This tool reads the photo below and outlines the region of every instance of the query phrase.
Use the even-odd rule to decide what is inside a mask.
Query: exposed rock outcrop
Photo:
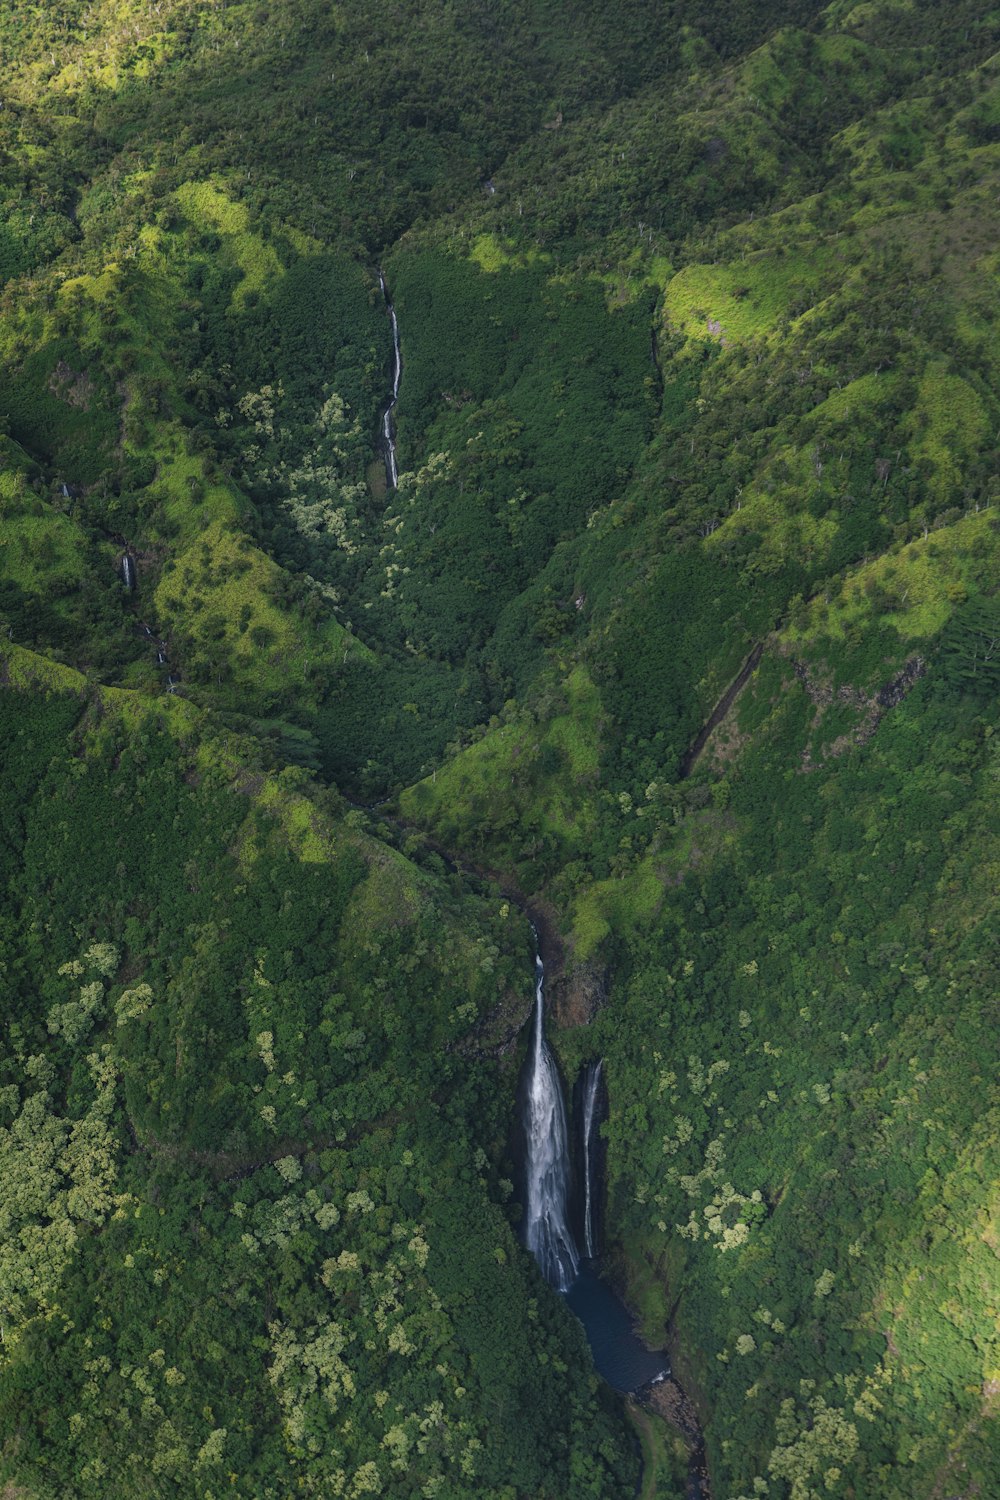
[[[927,670],[926,662],[917,654],[907,660],[900,671],[873,693],[846,684],[834,690],[828,678],[818,669],[794,658],[790,659],[792,669],[816,708],[812,728],[818,728],[825,710],[835,703],[847,704],[862,716],[855,728],[822,747],[822,759],[839,757],[853,747],[866,744],[872,737],[886,712],[898,705]],[[813,768],[812,750],[808,745],[803,755],[802,769],[807,771]]]
[[[566,969],[552,978],[549,985],[549,1011],[555,1024],[562,1028],[573,1028],[589,1024],[603,1007],[608,997],[608,976],[606,967],[595,963],[587,962]]]
[[[491,1057],[507,1064],[512,1061],[515,1047],[520,1033],[529,1020],[533,1007],[533,997],[526,991],[507,990],[496,1005],[464,1036],[452,1045],[452,1050],[467,1056]]]

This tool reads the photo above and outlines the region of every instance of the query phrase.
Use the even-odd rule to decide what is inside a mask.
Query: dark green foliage
[[[523,888],[563,941],[549,984],[565,1069],[601,1052],[610,1089],[608,1259],[699,1405],[717,1494],[912,1500],[997,1491],[995,1358],[997,597],[997,16],[981,4],[645,3],[387,4],[62,4],[0,11],[0,615],[4,792],[0,802],[0,1484],[41,1497],[320,1494],[625,1500],[638,1464],[620,1409],[591,1374],[579,1329],[515,1241],[509,1150],[515,1071],[503,1063],[530,1002],[529,932],[510,903],[420,847],[420,835]],[[386,492],[378,435],[392,345],[377,269],[384,269],[402,332],[398,490]],[[134,595],[116,571],[126,544],[138,570]]]
[[[89,368],[87,358],[72,340],[57,340],[33,352],[19,366],[5,370],[0,387],[0,404],[7,418],[12,437],[72,485],[93,484],[111,464],[115,427],[113,399],[106,383]]]
[[[336,689],[317,715],[316,732],[323,771],[337,784],[346,784],[367,800],[384,796],[386,788],[414,781],[432,769],[457,733],[471,727],[483,717],[485,689],[477,673],[430,660],[385,657],[376,670],[364,662],[347,668],[339,677]]]
[[[664,559],[653,576],[644,578],[634,603],[616,629],[613,645],[604,663],[608,679],[602,696],[610,712],[627,733],[617,755],[627,763],[642,756],[639,777],[665,773],[668,779],[676,779],[680,760],[707,714],[695,688],[709,662],[717,663],[731,677],[748,648],[748,636],[733,623],[741,602],[738,583],[731,573],[692,548]]]
[[[0,287],[7,281],[33,269],[58,254],[73,238],[72,224],[61,214],[36,210],[29,212],[15,198],[0,206]]]
[[[765,1475],[775,1430],[759,1420],[764,1392],[780,1395],[811,1379],[834,1407],[844,1400],[833,1380],[851,1374],[877,1383],[886,1352],[876,1309],[896,1296],[899,1343],[925,1329],[927,1359],[941,1385],[896,1393],[874,1430],[846,1404],[861,1447],[851,1466],[858,1483],[895,1495],[907,1492],[891,1466],[915,1430],[939,1432],[938,1400],[954,1401],[953,1383],[975,1367],[975,1303],[954,1304],[950,1329],[933,1323],[933,1300],[956,1278],[961,1255],[973,1255],[974,1228],[995,1142],[990,1129],[976,1136],[991,1013],[987,926],[990,892],[968,864],[989,842],[989,772],[982,724],[951,700],[917,688],[880,732],[870,752],[806,777],[793,769],[805,726],[790,696],[758,751],[744,757],[729,803],[743,830],[732,854],[688,875],[672,900],[669,938],[635,946],[627,1002],[602,1032],[612,1067],[612,1146],[626,1161],[613,1202],[624,1235],[637,1234],[650,1254],[658,1240],[690,1323],[686,1343],[694,1373],[734,1414],[727,1429],[712,1428],[716,1468],[746,1493],[754,1473]],[[942,927],[947,891],[964,890],[963,922]],[[647,1038],[661,1035],[660,1090],[653,1089]],[[699,1228],[684,1256],[676,1236],[691,1212]],[[901,1289],[911,1262],[936,1290]],[[745,1225],[731,1249],[715,1248],[724,1230]],[[776,682],[762,673],[755,697],[765,703]],[[641,1097],[647,1100],[641,1125],[623,1103]],[[930,1207],[944,1183],[950,1211]],[[832,1302],[814,1288],[829,1270]],[[952,1235],[967,1247],[958,1255],[945,1247]],[[749,1353],[735,1346],[744,1334],[755,1338]],[[743,1389],[753,1383],[759,1398],[746,1402]],[[646,1183],[636,1209],[634,1183]]]
[[[982,698],[995,697],[1000,681],[1000,599],[979,597],[970,600],[954,613],[941,644],[941,663],[944,679],[955,688]]]
[[[94,1117],[96,1064],[111,1070],[110,1137],[74,1197],[47,1205],[52,1224],[76,1223],[55,1314],[21,1306],[15,1343],[9,1278],[4,1285],[9,1355],[0,1374],[0,1422],[7,1474],[27,1472],[55,1494],[158,1494],[235,1471],[243,1488],[336,1483],[337,1472],[380,1472],[379,1492],[404,1496],[438,1474],[448,1491],[497,1495],[625,1492],[634,1462],[613,1426],[613,1404],[586,1373],[579,1329],[544,1293],[497,1203],[502,1191],[483,1148],[504,1139],[511,1099],[498,1093],[482,1060],[461,1060],[451,1046],[512,981],[526,989],[526,955],[495,944],[495,903],[454,907],[445,889],[408,867],[386,880],[374,873],[387,854],[338,825],[336,860],[296,853],[273,815],[304,781],[285,772],[277,800],[236,789],[215,769],[204,779],[152,713],[128,729],[96,698],[74,734],[80,702],[3,695],[8,780],[0,841],[7,919],[3,1001],[7,1041],[0,1062],[5,1111],[40,1100],[46,1131]],[[24,1149],[8,1156],[8,1194],[25,1166]],[[94,1197],[100,1172],[110,1172],[117,1198]],[[44,1051],[52,1066],[43,1076],[24,1057]],[[439,945],[442,926],[455,924],[446,964]],[[317,804],[308,813],[318,830],[330,816]],[[381,907],[362,892],[378,878]],[[74,1172],[68,1152],[55,1170]]]

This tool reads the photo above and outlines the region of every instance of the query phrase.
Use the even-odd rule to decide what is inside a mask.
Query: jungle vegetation
[[[550,978],[555,1042],[565,1074],[603,1055],[610,1099],[605,1263],[696,1403],[721,1500],[924,1500],[1000,1493],[1000,1258],[997,1061],[1000,307],[1000,16],[980,0],[670,0],[560,6],[553,1],[57,0],[0,14],[0,1485],[25,1498],[420,1495],[445,1500],[622,1500],[635,1494],[642,1458],[623,1405],[593,1374],[582,1331],[519,1244],[513,1129],[520,1028],[532,1004],[531,934],[511,889],[547,915],[559,954]],[[378,439],[392,352],[382,273],[402,331],[398,488],[388,488]],[[647,1494],[679,1497],[665,1434],[651,1414],[641,1423]]]

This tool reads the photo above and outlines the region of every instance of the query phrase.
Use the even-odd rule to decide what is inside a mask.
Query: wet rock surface
[[[686,1495],[686,1500],[711,1500],[711,1489],[705,1454],[704,1441],[697,1413],[693,1404],[672,1374],[663,1379],[653,1382],[635,1394],[635,1399],[639,1404],[662,1418],[678,1431],[690,1449]]]

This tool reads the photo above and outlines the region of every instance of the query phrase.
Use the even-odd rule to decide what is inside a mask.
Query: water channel
[[[381,426],[382,447],[386,473],[387,489],[396,490],[398,483],[398,471],[395,438],[395,426],[394,411],[397,403],[402,374],[401,346],[396,311],[390,299],[383,273],[379,268],[378,275],[379,285],[390,317],[393,345],[393,352],[391,372],[391,395],[382,415]]]

